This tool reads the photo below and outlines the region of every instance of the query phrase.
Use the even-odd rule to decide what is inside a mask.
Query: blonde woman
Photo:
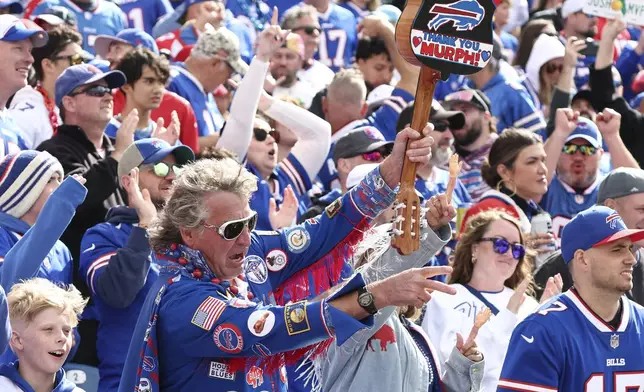
[[[476,315],[486,307],[492,311],[492,317],[478,332],[477,343],[484,354],[486,363],[482,386],[482,391],[496,391],[502,365],[512,332],[516,324],[537,308],[538,302],[526,294],[533,294],[532,281],[532,254],[526,248],[519,221],[508,214],[499,210],[488,210],[472,217],[456,248],[453,264],[453,271],[447,282],[457,291],[454,296],[436,292],[425,307],[420,322],[424,330],[433,342],[441,342],[437,348],[439,360],[444,361],[451,355],[452,347],[457,343],[457,334],[467,336],[472,328]],[[554,288],[556,282],[553,280],[548,283],[543,301],[557,291]]]

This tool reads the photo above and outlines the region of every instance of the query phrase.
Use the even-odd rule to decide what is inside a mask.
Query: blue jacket
[[[158,277],[158,268],[151,263],[152,259],[146,230],[138,227],[138,215],[134,209],[127,207],[113,207],[108,212],[105,223],[98,224],[87,231],[81,242],[80,274],[85,277],[87,285],[90,289],[99,323],[96,343],[100,374],[99,391],[117,391],[131,337],[135,327],[137,319],[149,290]]]
[[[512,127],[525,129],[529,131],[541,134],[545,140],[546,132],[546,123],[540,111],[535,107],[529,94],[520,83],[508,80],[500,73],[489,80],[482,90],[488,97],[492,103],[491,108],[491,113],[497,120],[497,129],[499,134],[506,128]]]
[[[119,388],[123,392],[131,392],[137,383],[137,370],[141,361],[141,350],[149,336],[156,334],[158,343],[158,363],[151,358],[143,358],[143,368],[158,372],[160,389],[173,391],[230,390],[242,391],[267,390],[287,391],[286,374],[282,370],[277,373],[264,372],[263,368],[255,366],[246,367],[246,371],[234,371],[229,367],[230,361],[245,359],[256,360],[276,353],[294,350],[334,336],[341,343],[358,329],[371,326],[373,322],[371,317],[361,321],[356,320],[322,302],[296,301],[308,297],[308,289],[303,294],[298,284],[291,287],[288,283],[328,255],[342,254],[348,247],[345,241],[366,228],[370,221],[393,202],[395,194],[382,180],[376,168],[363,182],[346,194],[335,206],[317,218],[307,220],[304,224],[277,231],[252,233],[252,242],[244,263],[245,276],[249,291],[259,300],[259,304],[228,297],[220,284],[191,280],[180,275],[172,279],[172,274],[161,274],[148,296],[137,324]],[[338,295],[355,290],[365,283],[358,274]],[[257,316],[269,313],[264,326],[268,332],[253,330]],[[309,286],[316,286],[316,275],[311,271]],[[295,302],[286,306],[273,306],[274,302],[283,303],[291,299]],[[151,312],[158,297],[158,319]],[[340,257],[340,268],[344,264]]]
[[[72,284],[73,264],[69,250],[58,240],[73,218],[77,206],[83,202],[87,193],[86,188],[73,178],[67,178],[48,198],[34,225],[30,228],[28,224],[7,214],[0,214],[0,254],[4,255],[0,268],[0,284],[7,293],[16,282],[34,277],[41,277],[56,282],[68,284]],[[0,358],[0,363],[6,363],[13,362],[16,358],[11,350],[7,350]]]
[[[0,366],[0,386],[4,386],[2,377],[5,377],[11,381],[16,387],[25,392],[34,392],[34,390],[19,373],[18,370],[19,362],[17,361]],[[82,389],[78,388],[74,383],[68,380],[65,376],[65,371],[61,368],[56,374],[52,392],[82,392]]]

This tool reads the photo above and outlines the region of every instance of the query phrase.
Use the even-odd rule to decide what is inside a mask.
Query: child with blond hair
[[[84,391],[65,378],[65,373],[62,367],[73,345],[73,329],[77,326],[79,317],[87,302],[74,286],[61,287],[44,278],[33,278],[14,285],[7,296],[10,323],[12,330],[9,345],[18,358],[18,361],[0,366],[0,392],[75,392]]]

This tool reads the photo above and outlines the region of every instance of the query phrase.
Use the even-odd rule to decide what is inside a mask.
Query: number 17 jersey
[[[539,310],[522,321],[514,330],[505,359],[497,391],[580,392],[644,392],[644,308],[622,296],[622,318],[616,330],[594,313],[573,288],[542,306]]]

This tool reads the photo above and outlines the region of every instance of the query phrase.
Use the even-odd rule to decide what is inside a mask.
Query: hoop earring
[[[507,186],[505,184],[503,179],[501,179],[497,184],[496,186],[496,190],[499,192],[503,193],[501,190],[501,186],[503,185],[506,189],[510,190],[511,189]],[[510,181],[513,185],[513,192],[508,196],[511,197],[512,197],[516,195],[516,184],[514,181],[510,180]]]

